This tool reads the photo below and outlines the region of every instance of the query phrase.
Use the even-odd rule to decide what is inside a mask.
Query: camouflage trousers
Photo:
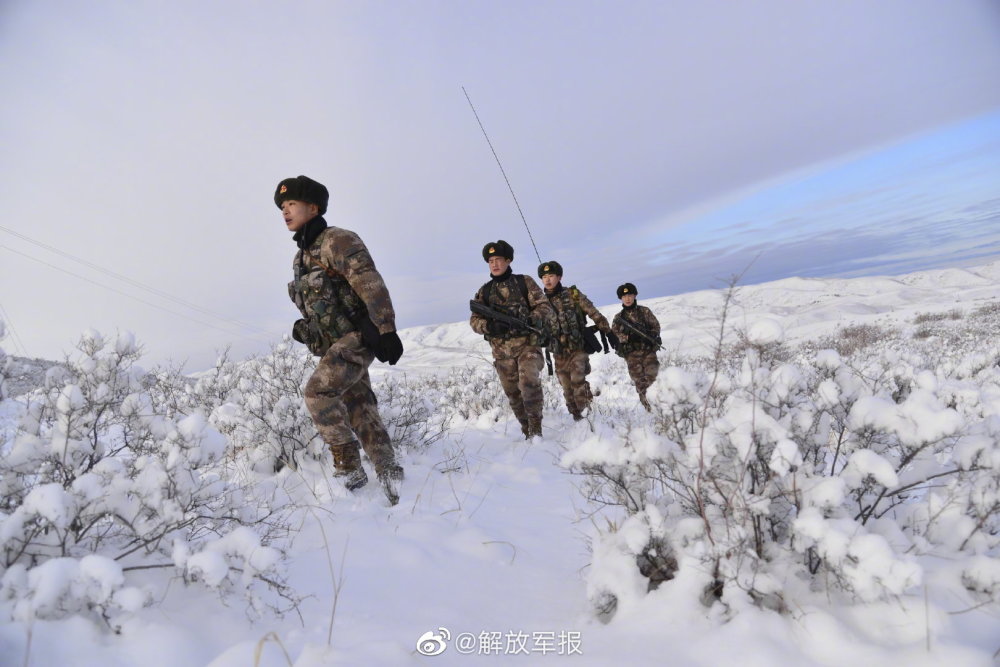
[[[371,387],[368,369],[374,358],[373,353],[361,345],[359,333],[351,333],[335,342],[320,360],[316,369],[305,385],[304,398],[317,430],[324,441],[331,446],[338,468],[360,468],[359,439],[377,474],[395,465],[395,457],[390,438],[377,411],[377,401]]]
[[[591,369],[588,354],[582,350],[577,350],[553,355],[555,372],[562,388],[567,407],[570,413],[576,417],[589,407],[593,398],[590,386],[586,379]]]
[[[493,341],[494,363],[502,387],[508,399],[513,412],[525,431],[534,431],[534,425],[540,433],[543,403],[543,395],[540,374],[545,364],[540,346],[528,345],[526,337],[508,341]]]
[[[637,351],[628,353],[625,358],[630,377],[634,383],[643,405],[648,411],[649,407],[646,397],[646,392],[656,379],[659,368],[659,363],[655,350],[651,351]]]

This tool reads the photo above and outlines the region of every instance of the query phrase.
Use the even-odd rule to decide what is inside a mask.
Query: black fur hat
[[[489,261],[489,258],[495,256],[506,257],[509,261],[513,261],[514,253],[514,249],[510,244],[503,240],[499,240],[495,242],[489,242],[483,247],[482,254],[485,261]]]
[[[563,275],[563,268],[557,261],[551,261],[540,264],[537,271],[539,279],[541,278],[546,274],[553,274],[562,277]]]
[[[630,283],[624,283],[617,288],[616,293],[618,298],[621,299],[624,294],[630,294],[637,295],[638,292],[634,284]]]
[[[284,200],[294,200],[317,205],[320,215],[326,214],[329,198],[329,193],[326,187],[320,183],[303,175],[284,179],[278,184],[274,196],[274,200],[279,210]]]

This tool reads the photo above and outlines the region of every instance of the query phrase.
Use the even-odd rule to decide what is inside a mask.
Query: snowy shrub
[[[150,601],[152,593],[139,574],[162,569],[225,593],[244,594],[252,611],[295,604],[279,567],[279,545],[289,529],[280,502],[271,506],[264,489],[238,482],[226,465],[226,439],[209,423],[204,410],[179,411],[175,404],[168,415],[153,400],[156,377],[135,365],[141,348],[127,334],[109,341],[91,331],[78,342],[78,355],[48,372],[44,386],[25,397],[17,430],[0,442],[0,611],[21,620],[91,613],[111,622],[122,613],[134,611]]]
[[[445,429],[443,412],[438,412],[434,397],[439,395],[437,387],[440,383],[436,377],[414,377],[390,375],[372,386],[378,401],[378,410],[393,443],[394,447],[418,451],[425,450],[444,435]]]
[[[0,347],[0,402],[8,396],[8,386],[7,382],[9,375],[11,365],[11,361],[4,350]],[[0,319],[0,340],[3,340],[6,336],[4,323]]]
[[[622,512],[594,541],[589,594],[603,614],[674,577],[699,582],[701,599],[735,609],[745,602],[782,610],[816,592],[849,600],[872,601],[906,594],[922,582],[929,556],[960,563],[962,582],[969,591],[996,596],[1000,587],[993,561],[1000,553],[1000,378],[995,350],[981,345],[955,350],[915,347],[883,328],[855,327],[841,332],[842,352],[809,346],[795,352],[784,345],[779,327],[763,322],[753,324],[730,346],[721,328],[715,357],[663,368],[648,394],[654,413],[618,420],[568,449],[561,464],[584,476],[583,492],[597,505]],[[629,576],[608,576],[626,567]]]
[[[842,357],[850,357],[860,352],[866,351],[873,347],[877,347],[883,342],[897,333],[894,329],[873,324],[857,324],[847,326],[841,329],[832,337],[822,339],[819,343],[819,348],[831,348],[837,351]]]
[[[484,416],[493,421],[497,421],[501,412],[509,409],[507,399],[496,377],[496,372],[491,368],[465,366],[460,368],[453,369],[446,375],[429,380],[438,391],[438,408],[447,420],[459,419],[464,420],[475,420]]]
[[[226,355],[221,356],[212,370],[199,377],[190,391],[189,399],[192,406],[203,406],[210,411],[210,422],[228,437],[235,457],[250,464],[253,469],[266,472],[278,470],[286,465],[297,467],[297,456],[323,457],[326,449],[314,426],[303,399],[303,386],[316,367],[315,358],[301,347],[286,340],[272,347],[269,354],[251,357],[240,363],[231,362]]]
[[[918,313],[913,320],[913,324],[921,324],[933,322],[939,322],[945,320],[960,320],[964,315],[961,309],[951,309],[953,310],[931,313]]]

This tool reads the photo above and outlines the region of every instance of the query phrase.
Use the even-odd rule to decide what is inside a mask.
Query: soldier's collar
[[[623,304],[622,308],[627,311],[631,311],[636,309],[638,305],[638,303],[637,302],[633,302],[632,306],[627,306]]]
[[[322,216],[317,216],[308,222],[293,235],[293,239],[298,247],[304,249],[310,247],[316,240],[321,233],[327,228],[327,224],[325,220]]]
[[[498,276],[490,275],[491,280],[495,282],[502,282],[509,278],[513,275],[512,269],[509,265],[507,269],[503,274],[501,274]]]

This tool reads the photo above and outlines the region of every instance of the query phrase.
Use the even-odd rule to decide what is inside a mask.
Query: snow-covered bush
[[[215,366],[186,387],[182,401],[189,409],[200,408],[209,412],[211,423],[229,438],[235,458],[251,463],[254,469],[264,472],[280,469],[286,464],[296,468],[302,455],[314,460],[328,456],[328,450],[315,428],[303,398],[304,386],[316,367],[316,358],[301,347],[286,340],[272,347],[268,354],[251,357],[240,363],[231,362],[226,354],[219,357]],[[425,448],[443,435],[443,415],[436,412],[435,398],[441,392],[437,377],[390,376],[372,383],[380,414],[395,448]]]
[[[231,362],[226,355],[220,356],[214,369],[198,378],[189,393],[188,399],[193,406],[202,406],[209,411],[211,423],[229,438],[235,459],[249,462],[254,469],[269,472],[287,465],[297,467],[297,457],[308,455],[314,458],[322,458],[326,449],[314,426],[303,399],[303,387],[316,365],[315,358],[299,346],[286,340],[272,347],[268,354],[251,357],[240,363]]]
[[[4,350],[0,347],[0,401],[7,397],[7,381],[10,365],[10,360]],[[5,323],[0,319],[0,342],[6,337]]]
[[[854,329],[844,347],[850,356],[809,346],[799,353],[783,344],[781,327],[762,321],[751,325],[729,346],[720,332],[716,357],[663,368],[649,394],[654,414],[623,419],[567,450],[562,464],[586,476],[583,488],[592,501],[621,511],[595,539],[589,585],[593,601],[605,613],[673,577],[683,578],[708,601],[720,600],[731,609],[750,603],[783,610],[815,591],[846,600],[873,600],[911,593],[935,558],[949,560],[967,590],[995,597],[1000,590],[995,563],[1000,553],[1000,354],[979,335],[977,345],[947,349],[888,330]]]
[[[373,385],[373,389],[378,402],[378,410],[395,448],[422,451],[441,438],[445,432],[445,418],[443,412],[438,411],[434,398],[441,396],[436,387],[440,384],[436,376],[422,377],[395,376],[391,375]]]
[[[135,365],[142,352],[128,334],[110,341],[90,331],[77,344],[78,355],[48,372],[44,386],[24,397],[17,430],[0,442],[0,613],[20,619],[54,618],[86,611],[113,622],[118,615],[138,609],[151,600],[152,590],[143,584],[150,571],[163,570],[227,593],[245,594],[251,610],[295,603],[280,571],[280,546],[288,530],[282,505],[263,495],[267,490],[243,483],[225,467],[227,440],[210,425],[204,410],[176,411],[168,416],[153,400],[156,377]]]

